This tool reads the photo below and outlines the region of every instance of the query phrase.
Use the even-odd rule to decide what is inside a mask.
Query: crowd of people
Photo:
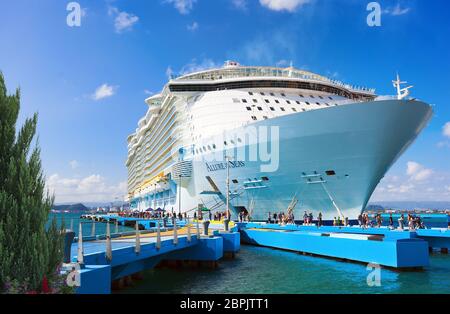
[[[398,220],[398,229],[404,229],[406,224],[410,230],[425,229],[425,226],[422,219],[421,219],[420,215],[414,215],[409,213],[405,221],[405,215],[401,214],[400,218]],[[374,220],[372,220],[367,213],[363,213],[358,216],[358,222],[359,226],[363,228],[376,227],[382,227],[384,222],[382,215],[379,213],[375,215]],[[394,219],[392,213],[391,213],[388,219],[388,226],[391,230],[395,228],[394,223]]]

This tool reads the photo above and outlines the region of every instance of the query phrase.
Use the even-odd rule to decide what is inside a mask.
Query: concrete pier
[[[160,248],[157,247],[158,237],[156,232],[146,233],[135,232],[119,237],[93,237],[83,238],[82,242],[78,239],[71,247],[71,261],[76,264],[78,257],[78,247],[81,242],[83,249],[83,264],[80,273],[80,286],[75,290],[79,294],[107,294],[111,293],[111,287],[118,288],[124,287],[132,281],[134,276],[145,270],[153,268],[165,261],[172,263],[177,267],[187,263],[195,263],[213,269],[218,267],[218,261],[224,257],[224,241],[228,251],[238,252],[240,244],[240,232],[230,232],[222,236],[217,230],[213,235],[206,237],[193,235],[187,236],[188,228],[178,229],[174,238],[174,231],[161,232]],[[137,254],[137,236],[139,236],[139,251]]]
[[[368,263],[376,263],[383,266],[401,269],[413,269],[426,267],[429,263],[429,248],[439,249],[443,253],[447,252],[450,245],[450,231],[446,229],[399,230],[399,229],[392,230],[386,227],[378,228],[343,227],[326,227],[288,225],[284,226],[261,223],[239,223],[238,227],[241,233],[242,243],[264,246],[345,260]]]

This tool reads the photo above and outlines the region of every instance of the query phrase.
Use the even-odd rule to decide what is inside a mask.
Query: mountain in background
[[[87,211],[90,209],[84,205],[80,203],[77,204],[61,205],[54,205],[52,208],[52,210],[62,211],[77,212],[82,212]]]
[[[443,210],[450,209],[450,201],[382,201],[370,203],[367,207],[367,209],[379,209],[380,207],[386,209],[394,209],[411,210],[418,209],[439,210]]]

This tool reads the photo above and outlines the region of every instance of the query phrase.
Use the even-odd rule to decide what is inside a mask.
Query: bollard
[[[190,242],[191,242],[191,229],[190,229],[191,227],[189,223],[187,226],[187,241]]]
[[[141,250],[140,239],[140,235],[139,224],[136,220],[135,229],[136,227],[136,236],[135,253],[138,254],[139,254]]]
[[[224,223],[225,231],[228,232],[229,230],[229,225],[230,221],[227,217],[224,221]]]
[[[74,231],[74,223],[73,219],[71,219],[70,230],[73,231]]]
[[[161,247],[161,241],[160,226],[160,222],[158,219],[157,226],[157,235],[156,244],[155,246],[158,251]]]
[[[196,221],[196,231],[197,239],[200,239],[200,232],[198,218]]]
[[[82,223],[80,221],[79,228],[78,241],[78,245],[77,262],[82,265],[83,263],[84,265],[84,260],[83,243],[82,227]]]
[[[92,224],[92,227],[91,236],[95,236],[96,231],[95,228],[95,220]]]
[[[208,230],[210,222],[211,221],[204,221],[203,223],[204,231],[204,235],[207,236],[208,236]]]
[[[112,247],[110,230],[110,226],[111,225],[107,224],[106,229],[106,249],[105,253],[107,261],[110,262],[112,261]]]
[[[116,234],[119,233],[119,229],[118,222],[116,219],[115,224],[115,232]]]
[[[176,222],[175,220],[173,231],[173,244],[176,245],[178,244],[177,226]]]

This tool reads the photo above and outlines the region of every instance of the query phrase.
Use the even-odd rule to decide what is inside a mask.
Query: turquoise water
[[[362,264],[341,262],[331,259],[306,256],[291,252],[251,246],[242,246],[240,251],[235,260],[222,260],[218,270],[194,269],[185,269],[177,270],[165,269],[149,270],[144,273],[144,280],[135,282],[135,285],[117,293],[235,293],[241,294],[254,293],[258,294],[317,293],[427,293],[431,294],[450,293],[450,255],[433,254],[430,258],[430,266],[422,271],[410,272],[399,272],[385,269],[381,269],[381,287],[368,287],[367,282],[367,277],[371,271]],[[70,220],[74,219],[75,230],[78,230],[79,214],[64,214],[66,225],[70,225]],[[105,224],[97,223],[96,234],[105,234]],[[91,226],[88,222],[83,229],[84,235],[90,235]],[[123,231],[130,231],[130,228],[121,227]],[[57,215],[59,222],[62,215]]]
[[[106,224],[99,222],[95,223],[95,227],[94,231],[92,226],[94,222],[87,220],[81,220],[80,215],[82,214],[65,213],[61,214],[50,214],[49,221],[56,217],[59,228],[64,220],[64,225],[66,229],[70,229],[73,224],[73,230],[76,234],[78,236],[80,220],[82,222],[82,232],[84,237],[93,235],[92,230],[95,235],[106,235]],[[123,226],[118,226],[118,232],[123,232],[132,231],[135,229]],[[110,225],[111,229],[111,233],[115,233],[117,228],[113,225]]]
[[[370,273],[363,264],[339,262],[334,260],[300,255],[296,253],[251,246],[242,246],[241,250],[234,261],[221,261],[219,270],[199,270],[193,269],[176,270],[164,269],[152,270],[145,272],[143,281],[136,282],[134,286],[118,293],[200,293],[277,294],[290,294],[327,293],[331,294],[348,293],[426,293],[432,294],[445,293],[450,293],[450,256],[436,254],[431,257],[431,266],[423,271],[413,272],[399,272],[381,269],[381,287],[368,287],[367,282],[367,277]]]

